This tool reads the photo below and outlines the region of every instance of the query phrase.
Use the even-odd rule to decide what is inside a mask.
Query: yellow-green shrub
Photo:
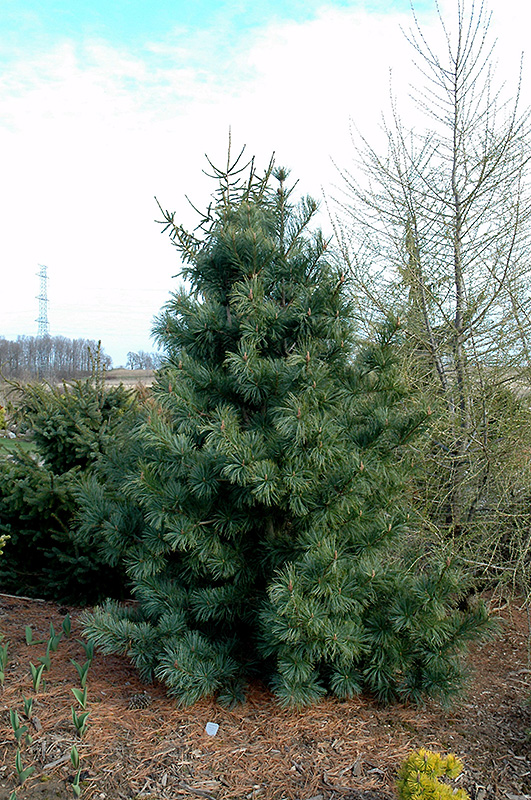
[[[470,800],[469,796],[465,790],[461,789],[456,790],[438,779],[442,777],[454,779],[461,773],[463,766],[460,760],[453,754],[443,756],[439,753],[421,749],[411,753],[400,767],[397,783],[397,789],[399,800]]]

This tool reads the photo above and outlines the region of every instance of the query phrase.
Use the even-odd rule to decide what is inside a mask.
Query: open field
[[[111,385],[117,385],[121,383],[127,386],[131,387],[139,385],[148,386],[152,384],[155,374],[153,370],[133,370],[122,368],[107,371],[105,375],[105,383]]]
[[[4,437],[0,436],[0,453],[4,452],[15,452],[24,451],[28,452],[35,449],[34,445],[30,442],[20,439],[11,439]]]

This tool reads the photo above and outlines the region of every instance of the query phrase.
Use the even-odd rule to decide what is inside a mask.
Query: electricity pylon
[[[38,324],[38,337],[45,337],[49,335],[49,327],[47,311],[48,309],[47,284],[48,279],[47,272],[47,266],[43,265],[39,265],[40,269],[37,274],[40,278],[40,291],[37,297],[39,301],[39,315],[36,321]]]

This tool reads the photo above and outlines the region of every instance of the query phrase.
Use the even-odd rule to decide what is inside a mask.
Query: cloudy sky
[[[175,251],[160,231],[155,196],[185,224],[193,226],[195,218],[184,196],[205,207],[213,186],[202,173],[206,154],[216,163],[224,163],[230,127],[234,149],[243,146],[265,166],[273,150],[278,164],[289,166],[303,191],[317,197],[332,193],[339,180],[333,162],[348,169],[352,166],[351,124],[356,125],[371,141],[378,142],[381,114],[388,110],[390,69],[394,90],[407,113],[408,82],[418,80],[411,62],[412,52],[401,31],[411,26],[409,0],[73,0],[0,0],[0,336],[37,335],[39,264],[48,267],[49,328],[52,335],[100,339],[116,365],[125,364],[128,351],[154,350],[150,335],[152,319],[178,283],[179,262]],[[497,38],[498,76],[514,86],[521,51],[525,51],[531,17],[528,0],[491,0],[492,32]],[[415,10],[427,35],[437,36],[434,0],[415,0]],[[524,101],[531,97],[531,53],[524,63]],[[451,27],[457,0],[442,0],[439,7]]]

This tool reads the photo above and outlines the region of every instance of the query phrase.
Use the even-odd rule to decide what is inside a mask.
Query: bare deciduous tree
[[[371,314],[400,312],[407,335],[410,374],[439,401],[443,410],[437,440],[432,443],[426,473],[426,498],[431,503],[432,517],[452,532],[499,530],[502,501],[513,526],[512,508],[523,503],[530,484],[518,479],[511,494],[509,475],[530,469],[523,456],[516,466],[514,457],[523,429],[503,422],[505,440],[500,440],[500,422],[509,401],[505,389],[510,388],[511,404],[523,379],[529,384],[531,327],[530,308],[531,281],[530,240],[531,204],[527,180],[529,162],[528,113],[519,111],[519,80],[512,100],[505,100],[505,86],[495,90],[491,17],[484,5],[456,0],[456,24],[451,27],[438,7],[442,47],[431,46],[414,13],[412,30],[407,34],[421,77],[421,88],[413,88],[412,96],[426,126],[421,134],[404,126],[393,97],[392,123],[385,127],[388,146],[384,157],[363,138],[356,145],[356,169],[341,171],[346,192],[338,205],[334,222],[343,257],[347,262],[367,322]],[[517,416],[529,435],[528,403],[520,403]]]
[[[100,350],[98,343],[93,340],[81,339],[71,339],[61,336],[36,337],[32,336],[19,336],[15,342],[0,337],[0,373],[6,378],[14,379],[33,380],[40,378],[53,379],[68,379],[90,374],[93,367],[94,354]],[[113,360],[101,350],[100,355],[107,369],[111,367]]]

